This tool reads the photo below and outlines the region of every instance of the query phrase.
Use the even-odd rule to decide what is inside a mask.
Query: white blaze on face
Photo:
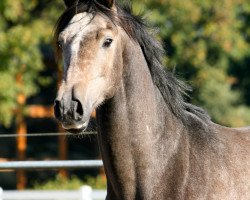
[[[91,26],[90,22],[93,16],[92,14],[84,12],[85,13],[79,13],[74,16],[69,23],[65,29],[61,32],[59,36],[59,40],[62,42],[63,48],[64,70],[68,70],[67,69],[69,63],[74,65],[76,62],[78,58],[78,52],[80,47],[80,43],[86,33],[91,30]],[[70,57],[66,55],[70,53]]]
[[[70,21],[69,25],[66,30],[70,31],[68,32],[72,34],[73,34],[73,39],[71,47],[71,51],[73,55],[77,54],[77,53],[79,50],[80,42],[83,36],[84,30],[86,29],[87,23],[88,25],[90,18],[89,20],[89,15],[88,15],[85,13],[82,13],[75,15],[71,21]]]

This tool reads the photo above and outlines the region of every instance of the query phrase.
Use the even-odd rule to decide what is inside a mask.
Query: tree
[[[206,108],[211,115],[213,120],[224,125],[235,126],[242,126],[250,123],[250,89],[250,83],[249,79],[250,71],[249,67],[250,55],[250,27],[250,2],[246,0],[225,0],[217,1],[209,0],[205,1],[189,0],[185,1],[179,0],[161,0],[155,1],[149,0],[145,0],[145,10],[150,11],[149,19],[151,23],[158,27],[160,31],[159,35],[163,43],[167,53],[165,60],[165,64],[170,68],[176,67],[178,73],[192,84],[195,88],[194,95],[191,101]],[[141,10],[141,1],[133,0],[136,10]]]
[[[0,74],[0,123],[6,126],[10,125],[14,112],[12,111],[19,109],[19,113],[25,110],[20,110],[18,102],[18,97],[21,93],[27,98],[36,94],[39,90],[38,83],[48,84],[48,77],[41,77],[40,72],[46,68],[43,62],[43,55],[41,52],[41,47],[51,48],[50,42],[53,34],[53,27],[63,8],[63,4],[61,0],[51,1],[47,0],[41,1],[31,0],[19,0],[15,1],[7,0],[2,0],[0,3]]]
[[[167,53],[163,63],[170,69],[176,67],[177,73],[191,84],[195,89],[191,101],[207,109],[213,120],[219,123],[231,126],[239,126],[250,124],[250,83],[249,79],[250,71],[250,2],[246,0],[225,0],[217,1],[209,0],[205,1],[189,0],[143,0],[132,0],[136,12],[144,10],[150,13],[147,17],[152,25],[159,27],[158,39],[160,37]],[[22,0],[13,1],[9,0],[1,0],[0,5],[0,72],[1,76],[0,83],[0,123],[9,125],[13,116],[13,110],[19,108],[17,98],[19,94],[23,94],[27,97],[34,95],[39,91],[38,82],[48,83],[48,78],[40,76],[40,72],[46,68],[43,62],[42,48],[49,49],[54,25],[59,16],[64,11],[62,0],[56,0],[52,1]]]

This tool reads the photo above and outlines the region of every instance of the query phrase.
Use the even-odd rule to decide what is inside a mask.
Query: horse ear
[[[77,1],[78,0],[63,0],[66,7],[68,8],[74,5]]]
[[[108,8],[112,8],[114,4],[114,0],[99,0],[99,2],[103,5]]]

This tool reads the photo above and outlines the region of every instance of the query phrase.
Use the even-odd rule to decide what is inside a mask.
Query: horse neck
[[[128,41],[123,55],[124,63],[123,70],[124,68],[123,78],[117,91],[114,97],[106,102],[97,112],[99,131],[99,143],[108,180],[108,187],[114,191],[118,191],[122,192],[124,197],[131,197],[137,193],[136,188],[140,188],[147,197],[152,196],[149,184],[154,185],[153,181],[160,181],[169,160],[178,149],[182,127],[180,123],[168,108],[165,103],[158,88],[154,85],[146,62],[143,54],[138,44]],[[155,166],[159,167],[156,172]]]

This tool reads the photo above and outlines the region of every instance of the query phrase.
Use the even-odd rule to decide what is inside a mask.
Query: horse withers
[[[66,9],[58,21],[55,36],[58,46],[58,52],[63,58],[63,79],[55,103],[55,116],[66,130],[73,133],[82,133],[86,128],[93,110],[97,109],[98,139],[107,179],[107,199],[117,200],[122,199],[127,200],[138,199],[155,200],[178,199],[228,199],[232,200],[239,199],[245,200],[250,198],[250,140],[249,128],[234,129],[221,126],[212,122],[207,114],[200,108],[184,101],[183,96],[188,87],[174,77],[172,73],[164,70],[161,63],[162,53],[162,46],[147,32],[147,28],[139,17],[132,14],[129,6],[122,6],[112,0],[65,0]]]

